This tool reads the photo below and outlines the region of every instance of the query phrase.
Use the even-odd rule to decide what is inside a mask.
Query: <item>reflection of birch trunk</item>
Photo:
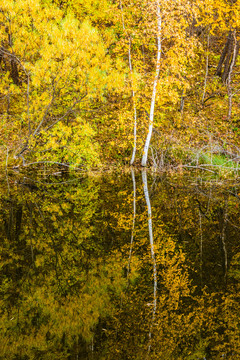
[[[136,148],[137,130],[137,115],[135,97],[135,93],[133,83],[132,74],[133,72],[132,68],[131,53],[131,36],[129,36],[129,46],[128,53],[129,67],[131,79],[132,97],[133,104],[134,118],[134,143],[131,161],[130,160],[130,165],[133,165],[135,158],[136,152]],[[123,9],[121,0],[120,1],[120,6],[122,18],[122,23],[123,31],[125,31],[125,24],[124,20]]]
[[[134,171],[135,170],[131,169],[132,180],[133,184],[133,216],[132,225],[131,240],[130,245],[129,258],[127,272],[127,277],[129,277],[130,269],[131,260],[132,254],[133,245],[134,235],[135,227],[136,209],[136,184]]]
[[[149,147],[151,139],[153,127],[154,113],[156,96],[158,79],[159,78],[160,68],[161,52],[162,50],[161,43],[162,21],[160,9],[160,4],[159,0],[157,2],[157,58],[156,71],[153,86],[153,90],[152,95],[150,112],[149,121],[149,125],[147,137],[145,143],[144,148],[141,165],[146,166],[148,154]]]
[[[203,242],[202,225],[202,215],[200,209],[199,210],[199,217],[200,233],[200,272],[201,284],[201,288],[202,286],[202,273],[203,257]]]
[[[228,202],[226,198],[225,205],[223,223],[222,231],[221,232],[220,236],[222,244],[223,253],[224,259],[224,277],[226,281],[227,270],[228,262],[227,254],[226,241],[225,243],[226,235],[226,228],[228,217],[228,212],[227,210],[228,206]]]
[[[9,197],[10,189],[8,175],[8,151],[9,151],[7,146],[6,162],[5,167],[5,169],[6,177],[8,189],[8,195]]]
[[[35,268],[34,253],[32,241],[32,229],[34,228],[33,223],[33,214],[32,216],[33,210],[33,205],[30,201],[29,205],[27,202],[27,206],[29,209],[30,218],[30,222],[31,226],[29,230],[30,240],[31,257],[32,259],[32,264]]]
[[[151,251],[151,254],[153,265],[154,284],[153,289],[153,311],[151,324],[149,332],[149,340],[148,353],[150,350],[151,346],[152,330],[155,317],[156,310],[157,304],[157,275],[156,262],[154,248],[153,236],[152,225],[152,217],[151,206],[148,189],[147,180],[147,176],[145,168],[142,172],[142,178],[144,190],[144,193],[148,211],[148,219],[149,235]]]

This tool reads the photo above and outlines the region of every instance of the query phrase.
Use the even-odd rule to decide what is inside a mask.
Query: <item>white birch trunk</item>
[[[136,151],[137,133],[137,115],[135,99],[135,92],[133,88],[133,83],[131,78],[132,86],[132,98],[133,102],[134,118],[134,143],[133,147],[132,156],[130,163],[130,165],[134,165],[133,164],[135,160]],[[132,70],[131,53],[131,35],[129,38],[129,66],[131,77],[132,75]]]
[[[133,165],[134,161],[135,161],[136,149],[137,129],[137,114],[135,100],[135,92],[133,89],[132,74],[132,70],[131,51],[131,36],[129,36],[129,48],[128,53],[129,67],[131,78],[132,96],[133,103],[134,117],[134,143],[132,155],[130,163],[130,165]],[[122,23],[123,29],[125,32],[125,24],[124,20],[123,9],[121,0],[120,1],[120,6],[122,18]]]
[[[237,56],[237,42],[236,35],[236,31],[235,29],[233,34],[234,38],[234,46],[232,59],[229,71],[228,77],[226,81],[228,96],[228,112],[227,119],[229,120],[231,119],[232,109],[232,100],[233,96],[232,85],[232,78],[233,68],[235,64]]]
[[[149,125],[147,137],[145,143],[144,148],[141,165],[145,167],[147,163],[148,153],[150,143],[152,134],[154,117],[155,102],[156,98],[156,94],[158,79],[160,70],[161,50],[162,52],[161,43],[161,38],[162,22],[160,8],[160,4],[159,0],[157,2],[157,26],[158,30],[157,35],[157,57],[156,72],[153,85],[153,90],[152,95],[150,112],[149,121]]]

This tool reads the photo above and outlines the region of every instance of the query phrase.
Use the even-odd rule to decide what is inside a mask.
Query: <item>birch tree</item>
[[[153,86],[152,94],[150,111],[149,120],[149,125],[147,137],[145,142],[143,154],[141,164],[144,168],[146,166],[148,157],[148,152],[152,135],[154,118],[155,101],[156,101],[157,86],[160,70],[160,64],[162,47],[161,46],[162,36],[161,38],[162,32],[162,22],[160,6],[160,1],[158,0],[156,4],[157,26],[157,54],[156,71]]]
[[[136,107],[135,92],[133,82],[133,69],[132,65],[131,46],[132,41],[131,38],[131,34],[129,34],[128,37],[128,44],[129,42],[128,49],[128,56],[129,68],[131,80],[131,86],[133,107],[134,117],[134,127],[133,131],[134,135],[134,143],[132,153],[131,162],[130,160],[130,165],[133,165],[135,160],[136,151],[137,139],[137,112]],[[120,0],[120,6],[122,18],[122,23],[124,33],[126,31],[124,17],[124,12],[123,8],[122,1]]]
[[[150,110],[148,116],[149,119],[148,130],[145,142],[141,164],[144,168],[147,164],[148,158],[148,154],[154,126],[159,126],[162,118],[166,117],[169,112],[169,109],[174,107],[179,109],[179,105],[183,95],[189,87],[189,78],[191,78],[191,58],[194,58],[195,39],[189,35],[188,29],[190,25],[192,17],[191,9],[189,3],[186,1],[176,3],[175,1],[170,0],[163,2],[159,0],[151,3],[150,10],[152,16],[149,16],[148,35],[155,39],[155,62],[151,69],[151,73],[152,81],[147,81],[147,86],[151,88]],[[151,53],[153,56],[153,49]]]

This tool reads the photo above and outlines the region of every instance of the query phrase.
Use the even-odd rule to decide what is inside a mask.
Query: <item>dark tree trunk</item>
[[[20,81],[19,83],[19,75],[17,63],[14,57],[12,57],[10,63],[11,61],[11,73],[10,71],[11,77],[13,81],[16,85],[19,85]]]
[[[222,74],[222,67],[226,56],[229,51],[230,44],[232,36],[232,32],[230,31],[227,38],[224,48],[222,53],[217,67],[216,74],[217,76],[221,76]]]
[[[215,73],[216,75],[221,77],[223,82],[227,82],[226,81],[228,77],[233,57],[234,39],[233,32],[230,30],[223,50]],[[239,42],[237,45],[237,49],[239,50]],[[224,68],[222,72],[222,70],[223,66]],[[236,62],[236,58],[235,61],[233,62]]]

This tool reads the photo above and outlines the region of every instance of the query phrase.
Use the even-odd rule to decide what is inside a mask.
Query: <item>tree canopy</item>
[[[1,162],[10,166],[33,166],[56,163],[75,168],[89,168],[111,163],[139,163],[144,154],[149,156],[141,163],[160,167],[167,163],[177,165],[181,163],[195,165],[202,159],[206,160],[210,153],[224,156],[225,163],[238,160],[239,152],[238,144],[239,132],[239,22],[240,2],[227,0],[167,1],[91,0],[81,1],[72,0],[62,1],[26,0],[16,1],[4,0],[0,7],[0,65],[1,69],[0,94],[0,154]]]

